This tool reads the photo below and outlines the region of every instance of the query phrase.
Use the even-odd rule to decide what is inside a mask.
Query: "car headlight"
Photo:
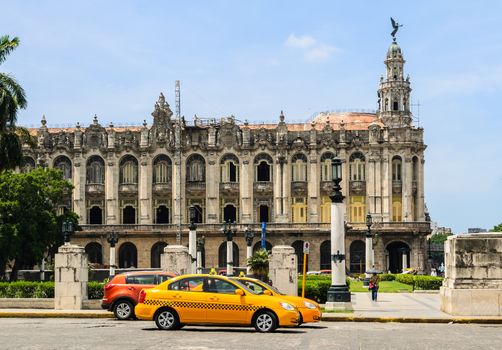
[[[316,305],[313,304],[307,301],[303,301],[304,306],[308,308],[309,309],[315,309],[317,308]]]
[[[293,305],[289,304],[290,303],[281,302],[280,304],[282,308],[289,311],[293,311],[295,310]]]

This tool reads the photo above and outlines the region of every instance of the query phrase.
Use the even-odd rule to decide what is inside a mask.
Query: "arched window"
[[[411,252],[410,248],[405,242],[396,241],[388,244],[386,248],[388,255],[388,267],[384,270],[388,270],[392,273],[399,273],[403,272],[403,268],[406,267],[406,268],[410,267],[410,260]]]
[[[172,163],[170,158],[165,155],[159,155],[154,159],[153,166],[153,183],[167,183],[171,181],[172,177]]]
[[[359,152],[355,152],[350,156],[349,161],[349,177],[351,181],[364,181],[365,179],[365,158],[363,154]]]
[[[300,153],[296,153],[292,158],[292,181],[307,181],[307,158],[304,154]]]
[[[151,251],[151,268],[160,268],[161,266],[161,254],[163,254],[164,250],[164,249],[167,245],[167,243],[163,242],[157,242],[152,246]]]
[[[205,160],[201,155],[197,154],[193,154],[187,158],[187,173],[186,177],[188,182],[205,182]]]
[[[393,103],[393,111],[398,111],[399,109],[399,104],[397,100],[394,100]]]
[[[256,181],[261,182],[270,182],[272,177],[272,173],[271,168],[273,164],[273,161],[271,156],[265,153],[261,153],[255,157],[254,161],[256,172]]]
[[[130,155],[125,155],[122,159],[120,163],[120,184],[138,184],[138,161],[134,156]]]
[[[397,156],[394,156],[392,160],[392,180],[395,181],[401,181],[402,179],[402,161],[401,157]]]
[[[321,243],[320,248],[320,270],[327,270],[331,269],[331,242],[330,240],[326,240]]]
[[[123,224],[136,224],[136,210],[133,206],[129,205],[123,208],[122,213]]]
[[[321,181],[332,181],[332,159],[334,158],[334,154],[330,152],[326,152],[322,154],[321,159]]]
[[[127,242],[121,245],[119,249],[119,268],[131,268],[138,267],[137,262],[137,249],[136,247],[133,243]]]
[[[392,221],[397,222],[401,222],[402,220],[402,197],[398,195],[393,195],[392,198]]]
[[[226,268],[227,262],[227,242],[225,241],[219,246],[218,263],[220,268]],[[236,243],[232,241],[233,253],[233,264],[234,268],[239,266],[239,249]]]
[[[365,270],[365,243],[360,240],[355,240],[350,246],[350,272],[355,273],[363,273]]]
[[[34,169],[35,167],[35,161],[30,157],[24,157],[23,160],[21,167],[21,172],[23,173],[27,173]]]
[[[222,157],[220,164],[220,174],[221,182],[225,183],[226,182],[239,182],[239,160],[235,155],[231,154],[227,154]]]
[[[232,204],[228,204],[224,207],[223,211],[224,221],[227,222],[237,222],[237,208]]]
[[[412,180],[414,181],[418,181],[419,176],[418,167],[418,157],[414,156],[412,160]]]
[[[66,180],[71,180],[72,178],[72,169],[71,162],[69,158],[65,156],[60,156],[55,159],[54,164],[54,168],[58,168],[62,171],[63,177]]]
[[[156,208],[156,223],[159,224],[168,224],[170,221],[170,209],[165,205],[161,205]]]
[[[294,197],[290,200],[292,200],[291,209],[292,219],[293,223],[306,223],[307,221],[307,198],[303,197]]]
[[[89,211],[89,224],[99,224],[97,225],[103,224],[103,216],[102,209],[98,206],[92,206]]]
[[[303,251],[304,241],[300,240],[296,240],[298,241],[293,242],[292,246],[295,250],[295,253],[297,257],[297,272],[301,273],[303,270],[303,261],[304,256]],[[306,270],[309,271],[308,268],[308,254],[307,256],[307,262]]]
[[[102,245],[96,242],[91,242],[85,246],[85,252],[88,256],[88,259],[89,263],[99,264],[103,264],[102,251]]]
[[[387,97],[385,100],[384,107],[384,111],[388,111],[389,105],[389,100]]]
[[[86,173],[86,184],[104,184],[105,176],[104,160],[98,156],[92,156],[87,160]]]

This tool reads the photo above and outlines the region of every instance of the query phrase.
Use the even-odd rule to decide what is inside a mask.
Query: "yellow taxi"
[[[261,295],[272,295],[286,300],[298,308],[300,315],[299,325],[303,323],[319,322],[321,317],[321,312],[319,304],[313,300],[296,296],[290,296],[282,293],[274,287],[260,280],[243,276],[239,277],[231,277],[231,279],[238,281],[242,284],[246,285],[248,288]]]
[[[138,303],[135,308],[135,314],[138,319],[145,320],[154,320],[158,328],[164,330],[170,330],[179,329],[186,324],[227,325],[246,325],[253,326],[258,332],[272,332],[278,327],[293,327],[297,325],[300,317],[298,310],[291,302],[279,297],[259,295],[238,281],[222,276],[206,274],[192,274],[179,276],[166,281],[151,289],[145,289],[140,292]]]

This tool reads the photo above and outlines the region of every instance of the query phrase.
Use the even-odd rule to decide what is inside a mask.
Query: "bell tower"
[[[403,70],[405,61],[400,46],[397,44],[395,36],[387,52],[386,58],[384,62],[386,66],[386,77],[381,76],[378,92],[378,116],[387,127],[396,128],[410,126],[412,119],[410,108],[410,97],[411,89],[408,75],[405,80]]]

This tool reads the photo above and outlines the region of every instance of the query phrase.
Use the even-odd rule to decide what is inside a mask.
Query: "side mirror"
[[[235,292],[236,296],[237,295],[243,296],[244,295],[244,291],[241,289],[236,289]]]
[[[264,290],[263,292],[263,296],[264,295],[272,296],[273,295],[271,291],[269,290]]]

